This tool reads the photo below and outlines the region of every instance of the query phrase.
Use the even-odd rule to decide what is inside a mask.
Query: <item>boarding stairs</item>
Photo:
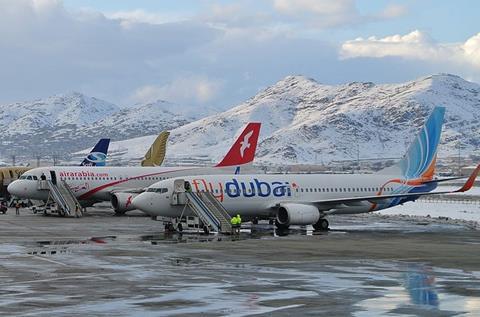
[[[231,233],[232,227],[230,222],[231,218],[230,216],[223,206],[214,196],[211,192],[205,192],[186,192],[187,202],[188,205],[195,214],[201,219],[204,224],[209,226],[214,231],[221,233]]]
[[[211,231],[222,233],[232,233],[231,217],[220,202],[214,197],[213,193],[206,191],[192,191],[189,184],[182,179],[178,179],[174,181],[174,189],[171,198],[171,205],[183,205],[184,207],[180,219],[182,218],[184,212],[187,207],[200,219],[205,227]],[[190,188],[186,191],[186,185]]]
[[[51,198],[57,205],[60,211],[65,215],[77,217],[81,217],[82,215],[80,204],[74,194],[71,190],[67,183],[63,180],[55,184],[50,180],[44,180],[41,182],[46,182],[49,190],[49,199]],[[78,205],[78,210],[76,209]]]

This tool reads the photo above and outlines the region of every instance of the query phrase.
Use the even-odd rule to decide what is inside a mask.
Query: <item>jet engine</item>
[[[112,193],[111,198],[111,203],[114,210],[117,215],[121,215],[125,214],[125,212],[136,209],[132,206],[133,197],[134,199],[138,194],[139,193],[117,192],[116,193]]]
[[[288,228],[289,225],[305,225],[314,224],[318,221],[320,217],[320,213],[317,207],[312,205],[293,203],[285,203],[280,205],[278,209],[276,221],[278,228]]]

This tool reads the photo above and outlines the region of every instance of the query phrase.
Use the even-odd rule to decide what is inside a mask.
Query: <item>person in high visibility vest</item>
[[[241,222],[242,222],[241,218],[239,214],[236,215],[237,221],[238,226],[241,226]]]
[[[238,218],[237,216],[233,216],[231,219],[232,230],[232,234],[238,234],[240,233],[240,229],[241,219]]]

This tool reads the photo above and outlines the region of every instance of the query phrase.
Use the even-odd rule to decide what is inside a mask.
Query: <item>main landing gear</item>
[[[313,223],[313,227],[315,230],[322,231],[328,231],[329,229],[329,221],[324,218],[320,218],[314,225]]]

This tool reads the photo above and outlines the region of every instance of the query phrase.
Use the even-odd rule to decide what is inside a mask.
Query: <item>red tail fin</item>
[[[261,123],[255,122],[250,122],[245,128],[236,141],[230,149],[227,154],[220,163],[215,166],[218,167],[222,167],[240,165],[246,164],[252,162],[254,159],[255,154],[260,130]]]

